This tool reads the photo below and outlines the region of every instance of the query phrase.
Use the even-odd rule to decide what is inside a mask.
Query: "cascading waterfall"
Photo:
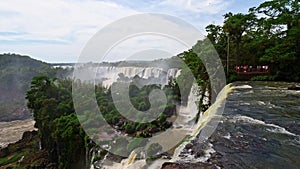
[[[178,107],[178,111],[179,109],[177,120],[178,118],[177,124],[174,124],[175,128],[176,128],[173,134],[176,135],[180,133],[184,133],[191,134],[195,131],[191,130],[192,129],[199,126],[196,126],[192,128],[191,127],[183,132],[183,128],[189,128],[186,126],[191,126],[189,125],[185,126],[181,126],[181,124],[187,124],[193,120],[197,114],[199,98],[198,95],[198,89],[199,87],[195,84],[194,83],[188,97],[188,101],[187,105],[181,105]],[[106,167],[110,168],[119,169],[119,168],[126,169],[132,169],[141,168],[146,165],[146,160],[144,159],[140,159],[136,160],[137,153],[133,150],[128,158],[125,159],[120,162],[122,163],[111,162],[114,164]],[[156,159],[148,168],[156,169],[161,168],[161,166],[164,162],[168,162],[170,160],[164,159]],[[174,152],[174,157],[179,155],[179,152],[177,148],[177,152]],[[165,142],[171,142],[175,140],[168,140],[168,138],[165,138]],[[173,72],[172,71],[173,75],[177,73],[178,72]],[[205,101],[208,99],[202,99]],[[173,161],[176,158],[172,158]],[[172,137],[169,138],[172,139]]]
[[[85,151],[86,155],[85,153],[86,160],[85,158],[86,162],[86,168],[89,169],[90,167],[90,161],[91,163],[90,158],[90,152],[89,147],[86,147],[86,153]]]
[[[144,68],[146,67],[118,67],[109,66],[105,67],[96,67],[89,70],[96,74],[96,79],[105,87],[109,87],[113,83],[121,80],[125,80],[132,81],[133,78],[137,76],[148,81],[152,82],[153,84],[157,84],[166,85],[170,79],[174,79],[180,75],[180,70],[174,68],[166,70],[156,67]],[[188,101],[187,105],[183,106],[183,105],[179,106],[178,110],[180,110],[178,116],[178,120],[175,125],[176,130],[173,134],[176,134],[176,131],[182,133],[183,131],[181,124],[185,124],[192,121],[196,117],[198,110],[198,105],[200,100],[207,101],[207,99],[200,99],[199,101],[199,96],[198,91],[199,87],[195,84],[194,84],[188,97]],[[136,153],[132,152],[129,158],[125,159],[120,163],[113,162],[113,165],[108,168],[139,168],[147,164],[145,159],[135,160],[135,154]],[[155,161],[152,165],[152,167],[156,168],[162,165],[166,160],[159,159]],[[90,163],[89,168],[94,168],[92,163],[93,157],[89,158]],[[196,132],[191,130],[194,128],[190,128],[189,131],[185,131],[184,133],[189,133]],[[173,157],[177,156],[176,151]]]
[[[166,85],[171,78],[175,78],[179,76],[180,72],[177,68],[165,69],[157,67],[117,67],[109,66],[103,67],[105,66],[101,67],[91,67],[87,69],[89,70],[83,70],[89,72],[89,74],[95,74],[96,76],[95,75],[96,82],[100,83],[105,87],[109,87],[115,82],[119,81],[123,81],[125,80],[121,78],[124,78],[128,80],[131,80],[136,76],[140,77],[138,78],[146,79],[153,84],[159,84]]]
[[[204,161],[208,158],[206,153],[204,156],[206,156],[203,158],[195,159],[194,156],[188,156],[188,155],[183,158],[182,158],[181,154],[188,143],[192,140],[198,139],[200,133],[205,127],[212,119],[213,118],[220,115],[218,109],[222,106],[224,106],[225,100],[232,89],[230,84],[226,86],[222,89],[222,90],[218,95],[214,104],[209,107],[204,113],[202,113],[200,118],[198,122],[194,128],[193,132],[191,134],[191,138],[189,139],[190,141],[182,143],[181,145],[177,147],[171,160],[171,162],[176,162],[180,161],[187,162],[193,161],[196,162],[200,162]],[[214,150],[209,149],[206,151],[212,151]],[[206,141],[200,138],[201,140],[199,141]]]

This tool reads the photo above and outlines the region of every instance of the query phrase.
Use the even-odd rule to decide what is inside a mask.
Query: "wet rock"
[[[191,149],[193,146],[193,144],[189,143],[184,147],[187,149]]]
[[[295,85],[288,86],[288,90],[300,90],[300,86],[298,86],[294,84]]]
[[[194,154],[195,153],[193,149],[189,149],[188,152],[192,154]]]
[[[201,150],[195,153],[195,158],[198,158],[205,155],[205,152]]]
[[[184,158],[182,157],[187,157],[187,155],[186,154],[182,154],[182,153],[178,155],[179,157]]]
[[[180,169],[180,168],[179,164],[175,163],[171,163],[167,162],[168,163],[164,163],[162,166],[162,169]]]
[[[22,139],[14,143],[9,144],[8,146],[2,149],[0,149],[0,158],[7,158],[18,155],[18,154],[22,154],[24,155],[16,160],[11,161],[11,163],[8,163],[7,166],[14,165],[17,163],[21,166],[18,168],[27,168],[27,166],[32,166],[30,167],[34,168],[53,169],[58,167],[53,167],[54,164],[50,164],[48,153],[46,150],[39,150],[39,146],[38,144],[39,140],[38,133],[37,131],[32,131],[30,132],[28,131],[23,133]],[[21,163],[17,161],[21,159]]]
[[[163,164],[161,169],[217,169],[217,167],[216,166],[212,164],[198,163],[175,163],[167,162]]]
[[[120,156],[110,153],[108,153],[107,157],[106,155],[107,160],[112,161],[119,163],[125,158],[121,156]]]
[[[38,132],[36,131],[25,131],[22,136],[22,140],[25,142],[25,141],[29,141],[33,139],[32,138],[38,135]]]

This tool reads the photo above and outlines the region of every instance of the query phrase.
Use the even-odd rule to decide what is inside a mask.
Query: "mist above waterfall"
[[[172,79],[174,79],[180,75],[180,71],[182,64],[179,58],[173,57],[170,59],[165,59],[150,61],[139,61],[137,60],[123,61],[111,63],[106,62],[100,63],[93,63],[77,64],[75,70],[76,75],[81,81],[90,83],[101,84],[105,87],[109,87],[115,82],[135,82],[142,85],[159,84],[163,86],[167,84]],[[137,56],[133,57],[136,58]]]

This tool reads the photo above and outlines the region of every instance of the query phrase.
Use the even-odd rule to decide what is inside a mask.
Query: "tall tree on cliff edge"
[[[27,91],[26,98],[28,101],[28,108],[32,110],[34,114],[35,126],[38,130],[42,149],[47,151],[51,162],[57,164],[57,167],[62,169],[67,168],[81,169],[85,167],[85,145],[87,137],[81,127],[74,110],[71,91],[71,81],[54,79],[43,76],[39,76],[32,79],[30,90]]]
[[[225,19],[223,29],[226,35],[230,37],[228,38],[232,40],[235,45],[235,62],[237,65],[241,64],[241,56],[242,58],[241,48],[242,38],[245,32],[252,29],[251,28],[255,23],[255,16],[253,13],[245,14],[240,13],[236,14],[233,14],[230,12],[224,15],[224,17]]]

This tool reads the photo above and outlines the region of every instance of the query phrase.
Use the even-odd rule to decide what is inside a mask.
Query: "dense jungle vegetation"
[[[86,164],[86,151],[91,149],[96,144],[87,135],[85,132],[90,132],[97,133],[92,137],[97,137],[103,120],[96,112],[88,108],[84,112],[77,116],[73,106],[72,83],[71,79],[61,79],[49,78],[45,76],[38,76],[32,80],[30,89],[27,93],[26,98],[28,101],[28,107],[34,114],[35,126],[38,130],[41,142],[42,149],[47,150],[49,157],[49,161],[56,164],[58,168],[84,168]],[[166,107],[161,108],[163,110],[154,120],[147,122],[143,119],[149,115],[142,112],[133,113],[129,110],[127,115],[134,115],[139,122],[134,122],[127,119],[120,114],[114,105],[111,93],[111,88],[105,88],[100,85],[96,86],[78,81],[74,84],[83,88],[87,88],[91,87],[95,89],[96,100],[100,110],[106,122],[119,131],[136,138],[127,143],[124,147],[119,150],[114,150],[128,154],[140,144],[138,138],[145,138],[150,137],[154,134],[161,132],[172,126],[172,121],[168,119],[176,113],[176,104],[180,104],[182,98],[187,101],[187,96],[181,97],[178,85],[175,80],[171,80],[168,85],[163,87],[160,85],[150,85],[139,88],[134,85],[129,85],[129,97],[134,109],[141,111],[145,111],[149,109],[150,105],[149,98],[149,93],[154,89],[161,89],[166,94],[167,98]],[[193,61],[193,66],[190,67],[193,72],[202,70],[203,65],[200,59],[194,59],[194,54],[190,51],[188,51],[181,56],[185,61],[190,63]],[[87,108],[92,101],[85,97],[83,93],[76,93],[83,99],[81,103],[83,108]],[[150,145],[147,151],[149,153],[160,148],[159,145]],[[84,131],[78,119],[85,125],[90,127]],[[161,100],[155,99],[155,105],[160,105]],[[114,100],[122,105],[125,100]],[[201,84],[206,86],[205,81],[201,79]],[[107,142],[113,147],[114,141]],[[101,155],[103,159],[105,153]],[[205,71],[200,74],[205,74]],[[96,158],[101,160],[101,157]]]
[[[300,5],[298,0],[273,0],[267,1],[256,7],[251,8],[248,13],[244,14],[240,13],[235,14],[231,13],[224,14],[224,25],[218,25],[211,24],[206,27],[208,34],[207,38],[211,41],[223,62],[224,68],[226,68],[228,48],[229,44],[229,65],[230,69],[227,80],[232,81],[236,80],[235,72],[232,70],[235,65],[270,65],[270,74],[257,79],[264,80],[300,81],[300,49],[299,45],[300,37]],[[10,55],[1,56],[0,65],[1,71],[1,75],[5,83],[1,83],[4,93],[11,89],[11,84],[16,84],[15,88],[19,90],[27,90],[26,81],[33,76],[38,76],[32,80],[30,89],[27,93],[28,107],[34,114],[35,125],[38,129],[38,135],[40,139],[42,150],[47,152],[48,163],[41,163],[38,167],[46,167],[50,163],[59,168],[85,168],[86,164],[86,151],[91,149],[95,145],[86,134],[79,122],[74,109],[72,97],[72,81],[52,78],[53,74],[48,72],[49,66],[43,63],[29,63],[27,57],[16,57],[21,65],[17,67],[6,66],[10,61]],[[105,120],[119,131],[126,133],[137,138],[141,137],[145,138],[169,128],[172,122],[167,119],[175,113],[175,104],[185,100],[180,100],[180,95],[176,82],[171,82],[162,89],[169,95],[166,109],[153,121],[149,123],[138,123],[132,122],[121,116],[113,105],[110,90],[99,86],[95,87],[97,101],[100,109],[103,113]],[[210,85],[208,76],[202,62],[193,50],[188,50],[179,55],[195,76],[197,84],[203,89],[208,89]],[[139,89],[134,86],[130,86],[130,91],[131,101],[135,108],[141,110],[147,110],[149,107],[149,101],[147,97],[151,90],[161,88],[161,86],[151,85]],[[96,114],[92,116],[93,112],[87,112],[78,117],[84,120],[91,126],[90,130],[97,130],[99,120]],[[20,77],[24,83],[16,83],[10,78],[11,72],[28,72],[31,68],[25,66],[35,67],[35,73],[27,76]],[[117,151],[124,151],[128,153],[135,148],[135,142],[130,142],[123,149]],[[210,105],[202,105],[200,100],[199,108],[204,111]],[[184,80],[184,69],[182,75],[177,81]],[[101,159],[106,152],[104,151],[97,159]],[[143,116],[137,113],[138,118],[142,120]],[[37,167],[33,164],[28,164],[27,167]],[[184,90],[189,90],[192,84],[190,84]],[[149,151],[160,147],[150,147]],[[201,44],[204,40],[198,43],[194,48]],[[51,77],[41,76],[38,75],[46,75]],[[83,86],[88,85],[78,83]],[[90,100],[86,100],[87,105]]]
[[[297,0],[272,0],[270,1],[265,1],[257,7],[250,8],[248,13],[240,13],[234,14],[230,12],[224,15],[224,25],[219,25],[211,24],[206,27],[206,31],[208,32],[208,37],[214,45],[225,65],[227,60],[228,44],[229,46],[229,61],[230,69],[232,70],[235,65],[270,65],[270,75],[258,79],[263,80],[297,81],[300,81],[300,15],[300,2]],[[228,81],[232,81],[236,79],[234,70],[230,74]]]

